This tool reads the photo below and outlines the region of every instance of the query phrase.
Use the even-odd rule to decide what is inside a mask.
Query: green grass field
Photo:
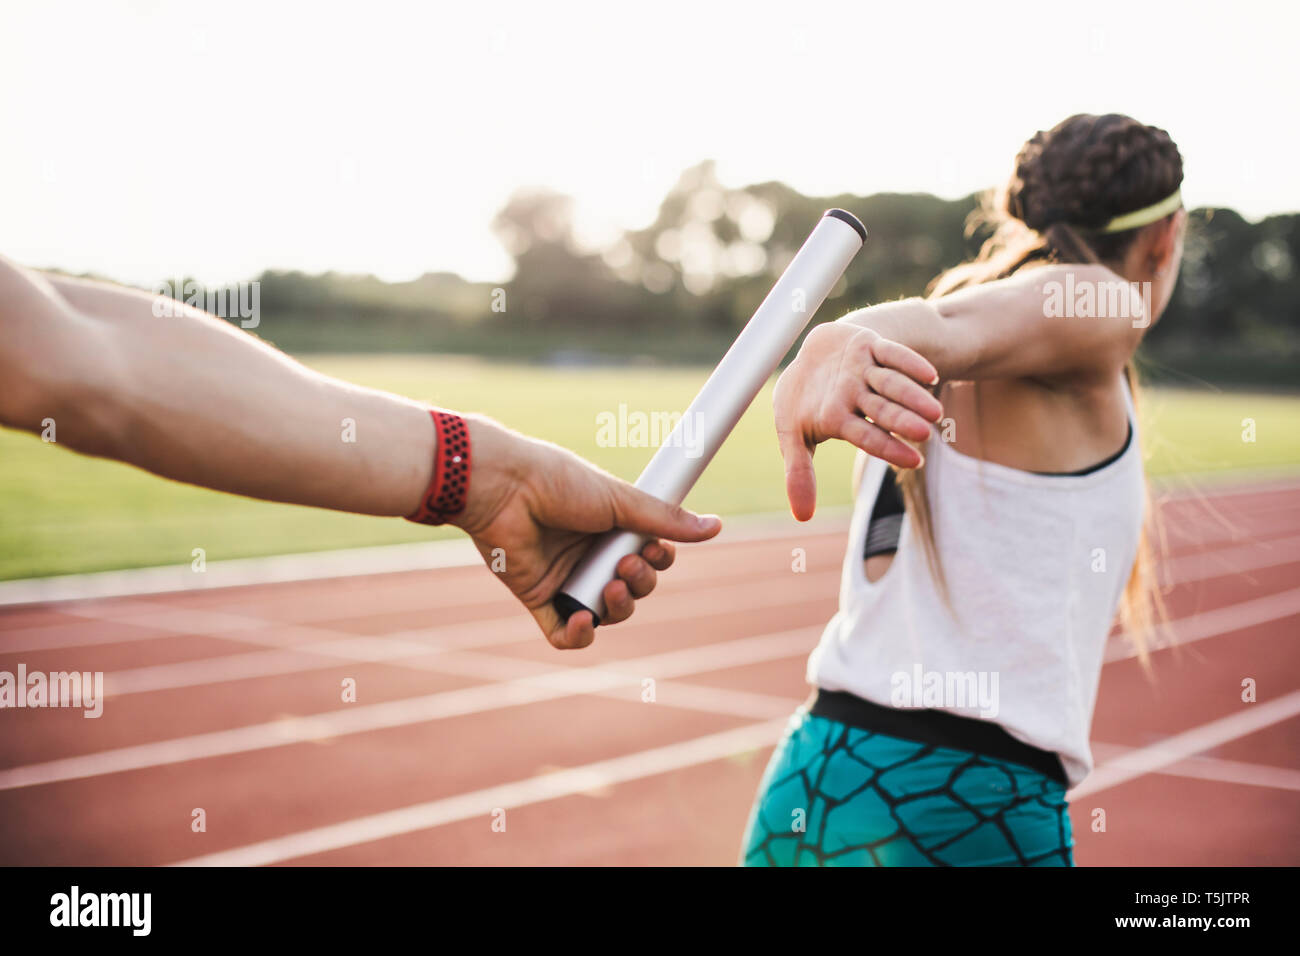
[[[26,434],[0,430],[0,579],[189,562],[194,548],[204,548],[207,560],[412,541],[457,533],[449,530],[420,528],[397,519],[383,520],[252,501],[163,481],[126,466],[82,457]],[[561,443],[627,479],[633,480],[652,453],[650,448],[600,447],[597,443],[597,414],[617,411],[619,402],[644,412],[684,410],[707,375],[708,369],[644,367],[559,369],[461,359],[434,359],[408,355],[310,356],[305,361],[324,372],[441,405],[487,413],[523,431]],[[1143,412],[1152,475],[1300,465],[1300,396],[1149,390]],[[785,509],[782,468],[772,431],[769,387],[743,420],[687,502],[692,508],[728,515]],[[817,455],[822,505],[847,504],[852,448],[837,444],[822,446]],[[1243,419],[1255,420],[1256,442],[1243,442]]]

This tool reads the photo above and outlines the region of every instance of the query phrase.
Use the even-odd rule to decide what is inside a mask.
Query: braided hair
[[[1097,231],[1116,216],[1149,206],[1172,194],[1182,184],[1183,168],[1180,153],[1167,132],[1120,114],[1076,114],[1047,131],[1039,131],[1019,149],[1010,180],[996,193],[985,197],[967,225],[972,229],[992,227],[993,231],[973,261],[945,272],[930,284],[931,295],[942,295],[960,288],[1008,276],[1024,266],[1049,262],[1087,264],[1117,262],[1134,240],[1138,229],[1108,234]]]

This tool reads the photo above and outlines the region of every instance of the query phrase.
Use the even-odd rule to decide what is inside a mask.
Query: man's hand
[[[550,603],[597,534],[615,528],[678,541],[691,542],[707,540],[719,532],[722,522],[715,516],[700,517],[656,499],[557,446],[525,437],[483,417],[467,416],[474,459],[466,511],[454,522],[469,534],[489,567],[503,567],[499,577],[531,613],[552,645],[561,649],[586,647],[595,639],[591,613],[582,610],[563,622]],[[604,591],[607,614],[602,623],[617,623],[632,615],[635,599],[645,597],[656,585],[657,571],[668,569],[675,557],[674,547],[665,541],[650,540],[638,555],[628,555],[617,565],[618,576]]]
[[[794,362],[779,377],[774,394],[775,423],[786,472],[787,493],[793,514],[800,521],[810,520],[815,509],[817,487],[812,455],[817,444],[830,439],[843,439],[871,455],[908,469],[922,464],[922,454],[896,436],[920,442],[930,437],[932,423],[942,418],[942,404],[926,389],[938,380],[937,372],[930,362],[911,349],[862,326],[838,322],[818,325],[806,338]]]

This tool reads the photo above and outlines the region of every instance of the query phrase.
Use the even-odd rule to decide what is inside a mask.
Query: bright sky
[[[0,34],[0,251],[26,264],[98,272],[139,283],[184,274],[215,282],[251,277],[265,267],[372,272],[392,281],[443,269],[490,281],[507,277],[511,263],[490,228],[491,218],[517,187],[541,184],[576,196],[585,235],[594,241],[620,227],[644,227],[682,168],[712,157],[727,186],[779,178],[807,194],[925,191],[955,198],[1000,180],[1022,140],[1074,112],[1124,111],[1169,130],[1185,156],[1187,203],[1229,205],[1252,218],[1300,208],[1296,5],[1274,3],[955,3],[943,14],[932,2],[605,2],[247,3],[4,1]]]

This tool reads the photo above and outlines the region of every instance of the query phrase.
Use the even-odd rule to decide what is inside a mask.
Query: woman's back
[[[859,491],[842,575],[840,605],[807,665],[809,682],[826,690],[845,691],[882,705],[939,709],[994,721],[1015,737],[1040,749],[1059,753],[1072,785],[1091,769],[1088,733],[1105,642],[1134,562],[1143,517],[1144,489],[1140,448],[1130,403],[1131,437],[1117,458],[1079,475],[1039,474],[969,457],[944,440],[941,428],[926,446],[926,487],[943,586],[932,572],[910,516],[904,518],[895,562],[878,581],[867,581],[862,559],[868,519],[887,466],[877,458],[869,461]]]

